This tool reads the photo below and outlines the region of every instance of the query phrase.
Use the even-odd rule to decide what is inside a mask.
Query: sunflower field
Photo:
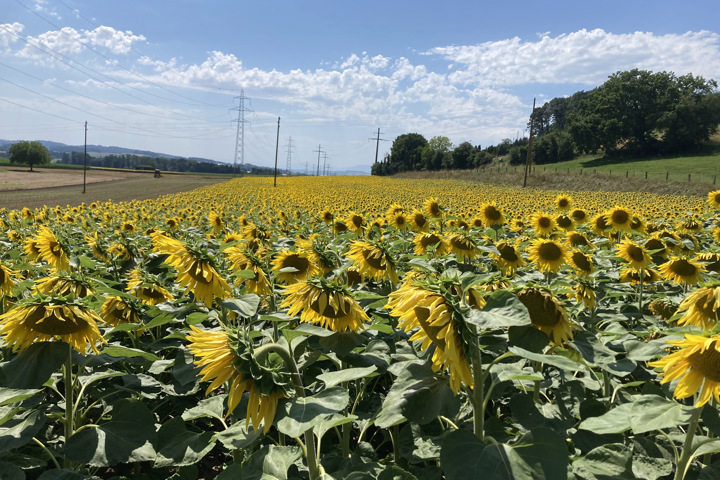
[[[705,198],[593,192],[553,192],[453,181],[424,181],[369,177],[281,178],[245,178],[155,200],[0,211],[0,478],[9,480],[158,479],[421,479],[720,479],[720,276],[720,190]]]

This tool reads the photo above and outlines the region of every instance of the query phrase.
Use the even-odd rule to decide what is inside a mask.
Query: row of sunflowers
[[[243,178],[203,189],[147,201],[95,203],[0,212],[0,477],[16,479],[173,478],[369,479],[566,478],[718,478],[720,456],[720,341],[717,324],[720,303],[719,190],[703,198],[641,194],[550,192],[449,181],[411,181],[370,177],[334,177],[272,179]]]

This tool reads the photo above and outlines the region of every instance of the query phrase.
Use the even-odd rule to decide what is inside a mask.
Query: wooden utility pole
[[[85,132],[84,153],[84,164],[83,185],[83,189],[82,193],[85,194],[86,192],[86,182],[87,160],[87,127],[88,123],[89,122],[85,121]]]
[[[275,164],[274,175],[274,187],[276,186],[277,174],[278,151],[279,145],[279,141],[280,121],[280,117],[278,117],[277,133],[276,142]]]
[[[529,172],[531,161],[532,148],[533,130],[533,123],[534,119],[535,103],[536,99],[534,97],[533,102],[533,107],[531,116],[530,121],[530,127],[529,138],[524,176],[523,188],[525,188],[527,184],[528,170]]]

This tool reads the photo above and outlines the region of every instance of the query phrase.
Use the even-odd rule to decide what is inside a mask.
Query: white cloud
[[[0,49],[4,50],[8,50],[10,46],[17,42],[21,33],[24,29],[24,25],[17,22],[10,24],[0,24]]]
[[[582,30],[554,37],[544,34],[538,41],[525,41],[515,38],[469,46],[451,46],[434,48],[423,54],[440,56],[456,65],[458,69],[450,77],[451,82],[463,85],[503,85],[508,86],[532,83],[576,84],[599,85],[613,72],[638,68],[655,71],[672,71],[679,75],[690,73],[711,78],[720,77],[720,35],[706,31],[661,35],[644,32],[637,32],[626,34],[612,34],[600,29]]]
[[[100,26],[91,31],[85,30],[78,31],[70,27],[64,27],[59,30],[45,32],[36,37],[28,36],[28,45],[18,52],[18,56],[45,62],[56,56],[52,54],[67,55],[79,54],[84,51],[87,46],[100,47],[114,54],[126,54],[131,51],[133,44],[145,40],[144,35],[135,35],[130,31],[119,31],[107,26]]]

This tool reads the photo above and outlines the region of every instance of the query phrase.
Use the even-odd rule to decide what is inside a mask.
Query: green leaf
[[[522,435],[512,446],[515,452],[536,472],[542,472],[542,478],[549,480],[562,480],[567,478],[569,461],[568,460],[569,452],[564,437],[549,428],[540,427]]]
[[[31,397],[41,391],[38,389],[16,389],[4,388],[0,387],[0,406],[23,401],[24,400]]]
[[[320,338],[319,342],[322,346],[339,355],[345,354],[351,352],[356,347],[362,345],[364,341],[364,337],[357,333],[350,331],[346,332],[336,332],[329,336]]]
[[[332,372],[328,372],[318,375],[317,378],[325,383],[327,388],[330,388],[341,383],[355,380],[367,377],[377,371],[377,369],[374,365],[366,368],[348,368],[338,371]]]
[[[447,480],[483,480],[487,479],[500,480],[535,480],[537,477],[529,465],[508,445],[496,443],[485,445],[472,432],[465,430],[456,430],[447,435],[443,441],[440,456],[440,463],[443,468]]]
[[[619,479],[635,479],[632,469],[632,451],[627,446],[620,444],[609,444],[592,449],[586,456],[575,461],[572,465],[573,473],[580,478],[592,480]]]
[[[176,317],[172,314],[167,312],[163,312],[153,318],[150,322],[146,323],[145,328],[149,329],[172,323],[176,321]]]
[[[62,469],[60,470],[49,470],[42,473],[38,478],[38,480],[96,480],[98,477],[89,476],[69,469]]]
[[[200,418],[209,417],[219,419],[224,419],[224,410],[226,395],[216,395],[211,397],[200,400],[197,405],[185,410],[182,415],[182,419],[186,421],[194,420]]]
[[[596,417],[588,418],[580,423],[578,429],[586,430],[598,434],[608,434],[625,432],[631,428],[630,421],[630,414],[633,404],[629,403],[616,406],[604,414]]]
[[[86,388],[91,384],[97,381],[109,378],[125,375],[126,373],[112,370],[108,370],[106,371],[97,372],[87,375],[82,375],[77,379],[83,387]]]
[[[298,437],[313,426],[315,420],[320,416],[339,412],[345,408],[349,402],[349,393],[344,389],[340,387],[334,387],[322,391],[315,395],[308,397],[291,399],[283,403],[281,412],[278,416],[277,427],[280,432],[293,437]]]
[[[145,461],[155,461],[156,455],[153,446],[156,442],[155,417],[142,401],[121,399],[114,406],[111,420],[95,428],[89,428],[78,432],[69,439],[65,446],[65,452],[68,458],[76,462],[105,467],[123,463]]]
[[[25,480],[26,478],[25,474],[22,469],[18,466],[10,463],[4,462],[0,462],[0,479],[5,480]]]
[[[508,341],[509,345],[525,349],[534,353],[539,353],[550,343],[550,337],[545,333],[530,325],[526,326],[517,326],[509,327],[508,332]]]
[[[411,463],[419,463],[434,460],[439,458],[441,449],[440,438],[427,435],[423,432],[422,427],[413,423],[409,423],[400,430],[399,448],[401,455]]]
[[[218,303],[225,308],[238,314],[240,317],[247,318],[253,317],[257,313],[260,302],[260,296],[253,294],[246,294],[239,297],[230,299],[218,300]]]
[[[544,364],[551,365],[562,370],[570,372],[584,371],[585,372],[590,373],[586,366],[580,363],[565,357],[558,355],[547,355],[534,353],[518,347],[508,347],[509,351],[521,357],[539,362]]]
[[[41,388],[46,381],[51,377],[53,373],[58,372],[69,356],[69,345],[63,342],[37,342],[22,351],[2,368],[7,383],[7,387],[19,389],[26,389]]]
[[[188,326],[195,325],[199,324],[205,321],[209,318],[208,314],[203,312],[194,312],[185,317],[185,322]]]
[[[194,359],[192,353],[187,349],[178,349],[173,366],[172,371],[173,376],[180,386],[183,386],[194,383],[198,381],[198,375],[200,368],[195,366],[193,362]]]
[[[467,322],[475,325],[482,330],[489,330],[509,327],[512,326],[525,326],[531,324],[530,316],[527,309],[516,296],[505,290],[499,290],[494,292],[488,298],[486,304],[481,311],[475,310],[471,311],[466,320]]]
[[[107,355],[112,357],[127,358],[132,358],[139,357],[152,362],[159,360],[159,358],[153,354],[142,350],[115,345],[111,345],[101,349],[101,354]]]
[[[257,440],[262,437],[262,429],[252,429],[248,431],[244,421],[239,421],[223,431],[215,433],[214,438],[220,441],[225,448],[233,450],[245,449],[250,450]]]
[[[629,416],[631,428],[635,434],[639,434],[660,429],[673,427],[684,424],[688,424],[695,408],[682,405],[674,401],[655,395],[640,395],[635,400],[632,405]]]
[[[673,462],[669,459],[658,457],[651,457],[634,451],[633,454],[632,471],[635,477],[639,479],[656,480],[671,475],[673,468]]]
[[[345,416],[337,413],[335,414],[331,414],[318,417],[313,425],[313,430],[315,435],[318,439],[322,439],[326,432],[332,428],[355,421],[358,417],[354,415]]]
[[[252,454],[249,459],[240,466],[233,464],[216,477],[219,480],[234,480],[240,478],[244,480],[287,480],[287,472],[291,465],[297,461],[302,455],[301,447],[293,446],[280,446],[270,445],[268,446],[263,446]]]
[[[335,334],[335,332],[315,325],[310,323],[301,323],[292,331],[302,333],[308,335],[312,335],[320,337],[327,337]]]
[[[184,466],[191,465],[200,461],[215,445],[212,430],[197,434],[186,429],[185,422],[179,417],[175,417],[162,425],[157,434],[157,456],[153,467]]]
[[[594,334],[586,331],[583,331],[578,333],[570,343],[583,357],[588,363],[596,365],[612,374],[622,377],[628,375],[636,368],[637,364],[632,360],[625,358],[617,360],[614,352],[600,342]]]
[[[46,418],[44,413],[40,411],[34,410],[21,417],[18,417],[6,423],[7,426],[0,427],[0,452],[3,452],[26,445],[46,424]]]

